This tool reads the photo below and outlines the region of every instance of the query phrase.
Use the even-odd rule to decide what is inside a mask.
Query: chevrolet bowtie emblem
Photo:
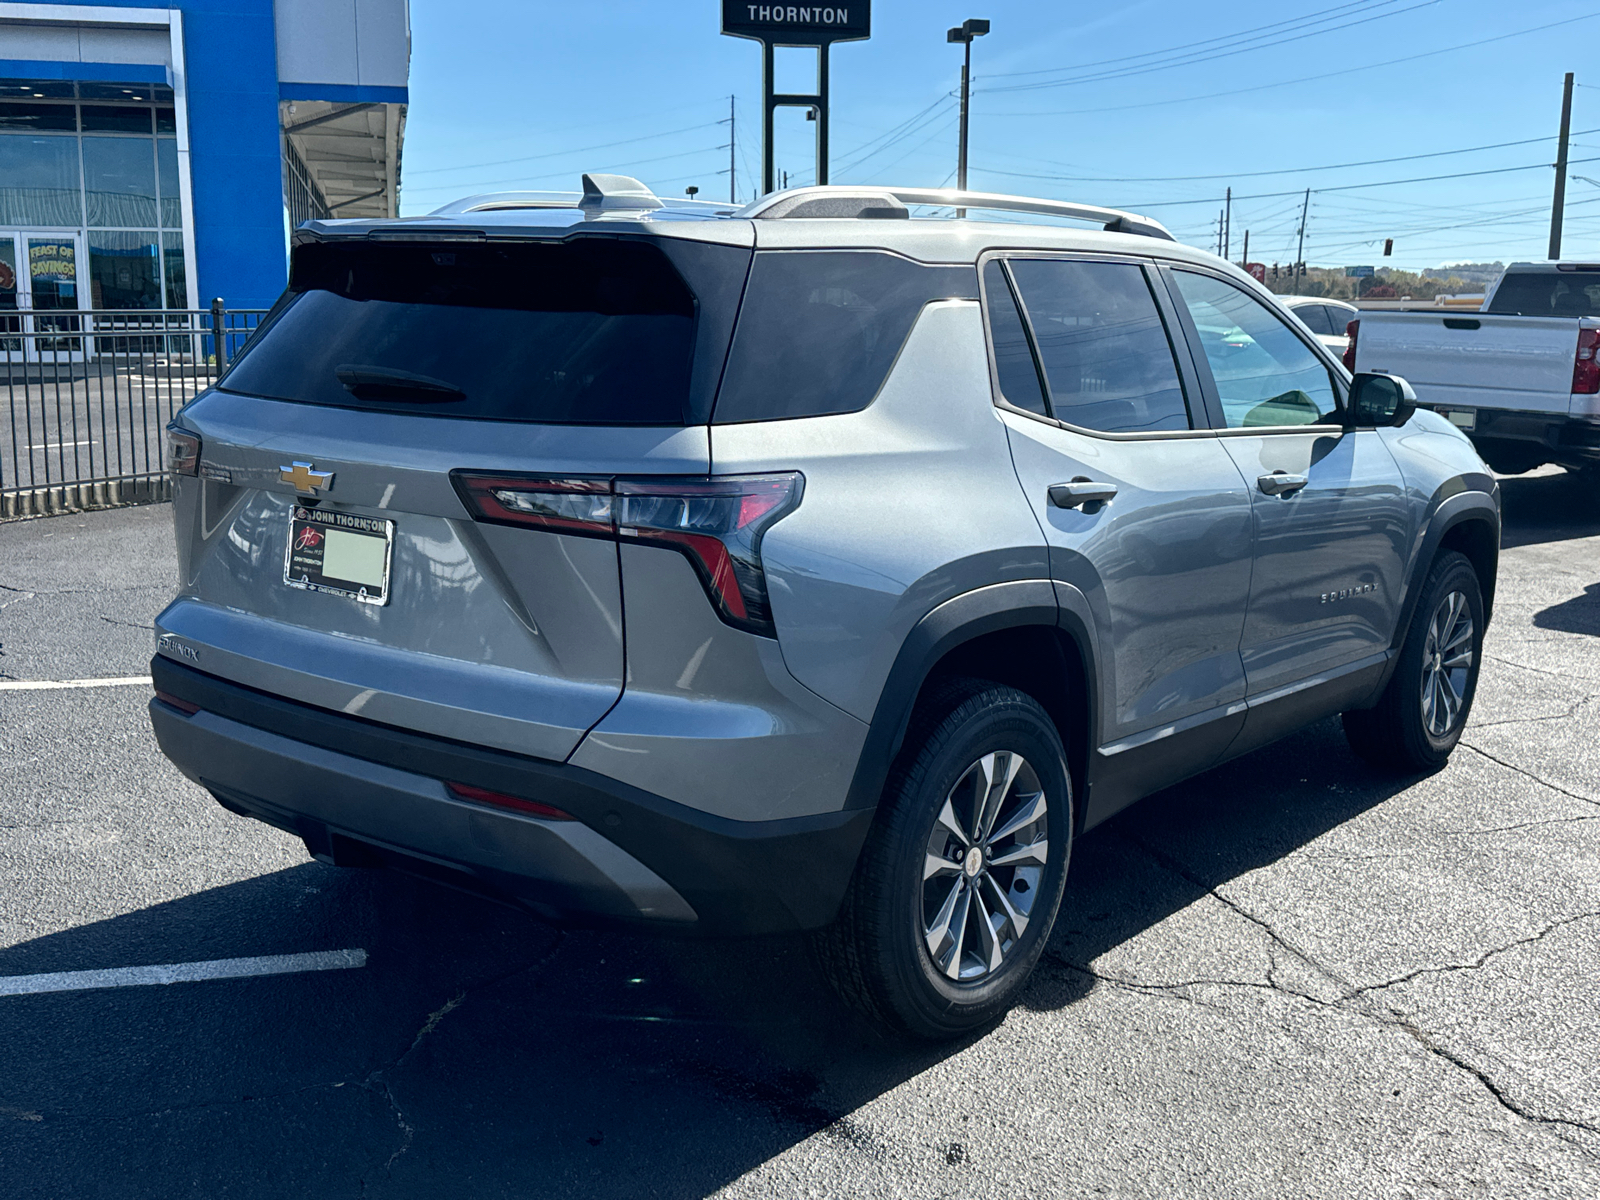
[[[335,473],[315,471],[310,463],[296,461],[290,466],[280,466],[280,481],[294,486],[299,493],[310,495],[314,495],[321,491],[331,490]]]

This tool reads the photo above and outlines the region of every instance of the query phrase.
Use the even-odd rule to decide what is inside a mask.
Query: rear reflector
[[[155,693],[156,698],[162,702],[175,708],[189,715],[194,715],[200,711],[199,706],[157,689]]]
[[[576,819],[569,813],[546,804],[466,784],[449,782],[445,785],[451,793],[461,799],[509,809],[547,820],[571,821]]]

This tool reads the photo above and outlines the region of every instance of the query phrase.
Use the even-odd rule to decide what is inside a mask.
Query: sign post
[[[819,185],[828,183],[829,49],[833,42],[867,40],[870,36],[870,0],[848,0],[834,5],[750,3],[746,0],[722,0],[722,34],[756,40],[762,43],[763,76],[762,193],[775,191],[774,146],[774,114],[778,107],[800,107],[812,110],[816,123],[816,180]],[[818,58],[817,90],[815,94],[774,93],[774,47],[816,47]]]

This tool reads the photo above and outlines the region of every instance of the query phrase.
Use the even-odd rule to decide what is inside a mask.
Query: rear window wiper
[[[358,399],[424,403],[438,402],[442,403],[466,400],[466,393],[449,382],[423,375],[379,366],[345,364],[336,367],[335,374],[345,389]]]

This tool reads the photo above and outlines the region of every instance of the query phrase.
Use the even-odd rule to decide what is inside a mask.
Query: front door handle
[[[1289,496],[1308,485],[1308,477],[1303,474],[1292,474],[1279,470],[1258,477],[1258,487],[1261,492],[1268,495]]]
[[[1064,508],[1082,507],[1091,504],[1108,502],[1116,496],[1118,490],[1115,484],[1093,481],[1080,477],[1068,483],[1052,485],[1047,489],[1051,505]]]

